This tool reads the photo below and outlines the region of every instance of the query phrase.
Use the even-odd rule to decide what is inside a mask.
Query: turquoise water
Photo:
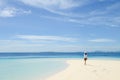
[[[66,68],[67,65],[66,65],[64,60],[52,59],[1,59],[0,62],[0,80],[42,80],[46,77],[50,76],[52,74],[65,68]]]

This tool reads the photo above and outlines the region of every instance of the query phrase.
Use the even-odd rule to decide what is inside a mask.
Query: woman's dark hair
[[[87,53],[84,54],[87,55]]]

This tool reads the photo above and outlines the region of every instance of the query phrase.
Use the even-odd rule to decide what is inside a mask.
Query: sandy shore
[[[120,61],[104,60],[89,60],[87,61],[87,65],[84,65],[82,60],[69,60],[65,61],[68,62],[66,63],[70,65],[65,69],[60,72],[57,73],[47,78],[46,80],[120,80]]]

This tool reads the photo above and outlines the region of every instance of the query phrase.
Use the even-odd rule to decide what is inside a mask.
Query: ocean
[[[0,53],[0,80],[43,80],[47,77],[55,73],[64,69],[68,66],[65,61],[68,59],[78,59],[82,60],[83,58],[83,52],[42,52],[38,53]],[[113,59],[116,60],[120,60],[120,52],[88,52],[88,59],[102,59],[100,60],[104,59],[109,60]]]
[[[39,58],[65,58],[63,59],[68,58],[77,58],[82,59],[83,57],[83,52],[42,52],[36,53],[38,52],[34,53],[36,52],[31,52],[27,53],[29,52],[22,53],[24,52],[20,53],[16,52],[17,53],[13,52],[15,53],[0,53],[0,59],[4,59],[2,58],[6,59],[4,58],[13,59],[25,59],[32,58],[30,59],[34,58],[32,59],[36,58],[34,59]],[[120,52],[88,52],[88,58],[93,59],[97,58],[95,59],[107,58],[111,58],[112,60],[112,58],[116,59],[120,59]]]

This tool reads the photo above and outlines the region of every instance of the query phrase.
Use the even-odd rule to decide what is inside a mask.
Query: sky
[[[0,52],[70,52],[89,51],[120,51],[120,0],[0,0]]]

